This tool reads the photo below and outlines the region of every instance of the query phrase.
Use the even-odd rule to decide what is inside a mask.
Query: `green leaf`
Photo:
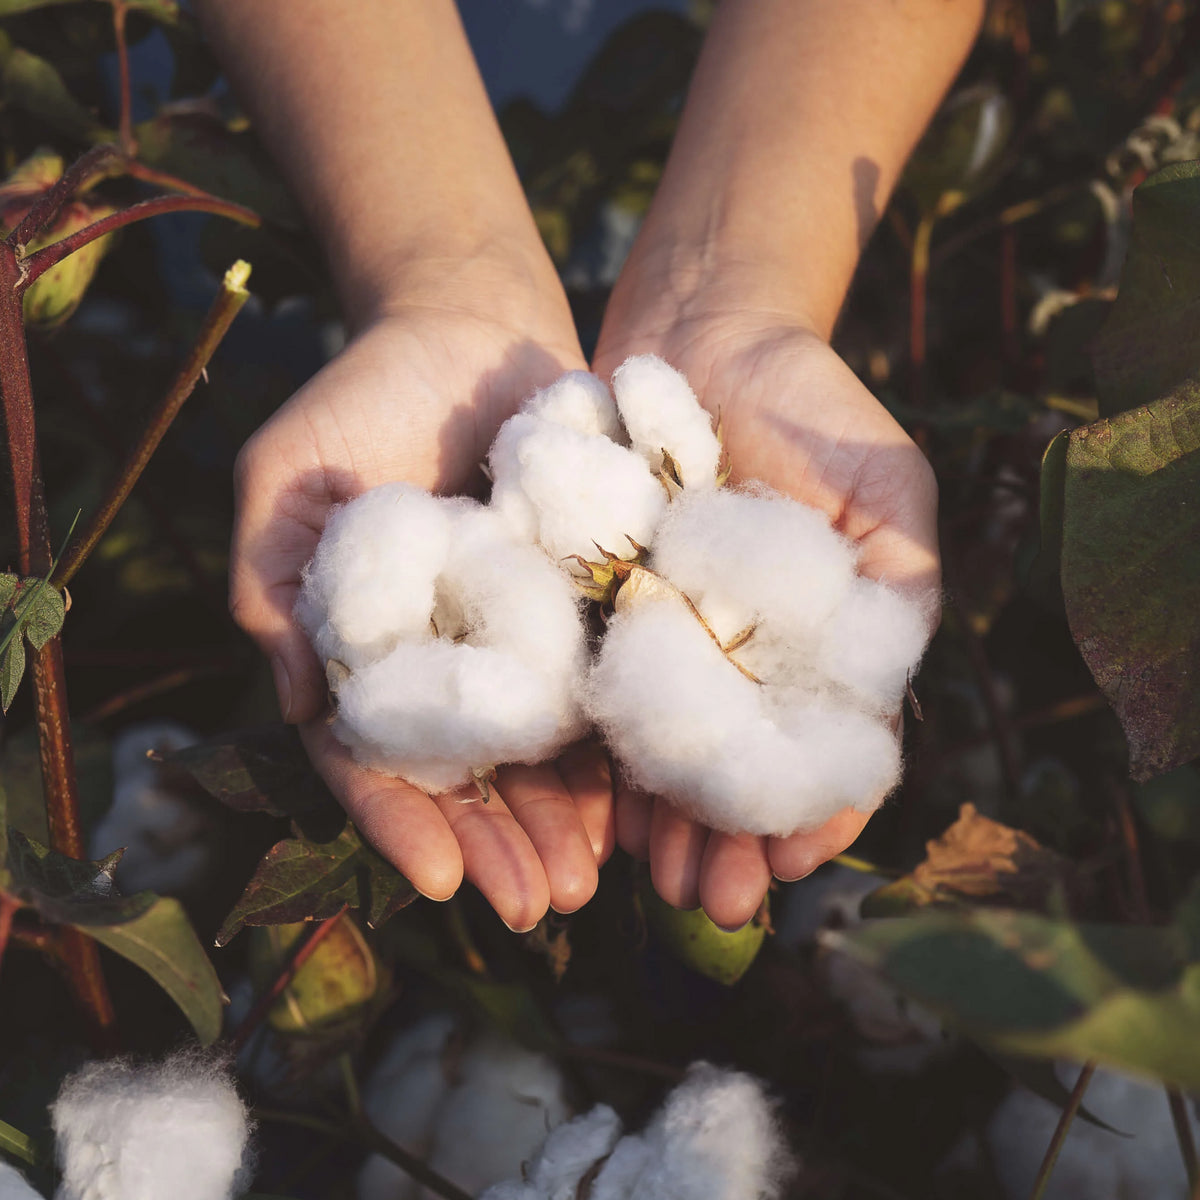
[[[23,640],[19,634],[10,639],[0,654],[0,710],[7,712],[12,703],[24,673],[25,665],[25,654]]]
[[[53,637],[60,633],[65,619],[65,605],[62,593],[47,584],[39,588],[23,618],[23,630],[30,643],[39,650]]]
[[[1061,562],[1067,453],[1069,445],[1069,431],[1065,430],[1055,436],[1046,448],[1041,464],[1039,514],[1039,542],[1036,555],[1029,570],[1029,584],[1039,598],[1052,604],[1057,609],[1061,604]]]
[[[30,1137],[6,1122],[0,1119],[0,1152],[19,1159],[31,1165],[36,1165],[37,1157],[34,1141]]]
[[[1119,717],[1130,746],[1132,776],[1141,781],[1200,756],[1200,627],[1195,618],[1200,589],[1200,389],[1192,395],[1172,395],[1135,410],[1071,431],[1067,452],[1062,543],[1062,587],[1067,616],[1073,638],[1097,682]]]
[[[0,612],[8,607],[15,597],[20,580],[17,575],[10,573],[0,573]]]
[[[365,910],[372,925],[379,924],[415,898],[417,893],[403,876],[364,845],[353,825],[347,822],[336,839],[318,844],[299,837],[280,840],[262,859],[238,901],[218,931],[215,944],[222,947],[246,925],[273,925],[334,916],[344,904]]]
[[[19,47],[12,50],[0,69],[0,81],[5,101],[25,110],[58,132],[81,141],[105,140],[107,132],[89,111],[72,96],[57,69],[46,60]]]
[[[126,6],[144,13],[164,23],[172,25],[179,23],[183,15],[175,0],[126,0]],[[73,2],[73,0],[0,0],[0,17],[6,17],[47,7],[58,6]]]
[[[119,851],[100,861],[75,860],[37,843],[16,829],[9,828],[6,863],[9,881],[5,890],[52,922],[86,927],[117,924],[134,920],[146,912],[156,900],[152,893],[145,892],[126,897],[117,891],[112,876],[123,851]]]
[[[959,912],[931,911],[903,919],[871,922],[849,933],[826,935],[833,944],[879,970],[894,985],[992,1049],[1025,1056],[1095,1059],[1114,1068],[1150,1075],[1191,1088],[1200,1085],[1200,963],[1189,961],[1196,947],[1181,925],[1162,928],[1075,923],[1005,910],[979,909]]]
[[[1192,161],[1167,166],[1147,179],[1133,193],[1133,226],[1116,301],[1093,347],[1093,361],[1101,416],[1106,417],[1172,396],[1193,397],[1200,378],[1200,242],[1195,235],[1196,215],[1200,210],[1200,162]]]
[[[765,939],[766,923],[756,918],[737,931],[727,932],[715,925],[701,909],[679,910],[664,902],[649,885],[644,884],[639,891],[648,922],[672,954],[689,968],[728,987],[736,984],[753,963]]]
[[[1140,816],[1158,836],[1171,841],[1200,842],[1200,772],[1194,766],[1186,765],[1141,784],[1134,784],[1133,799]]]
[[[221,1033],[224,997],[217,975],[179,902],[169,897],[151,897],[152,905],[137,918],[118,925],[79,925],[83,932],[146,971],[175,1002],[190,1022],[202,1045],[211,1045]]]

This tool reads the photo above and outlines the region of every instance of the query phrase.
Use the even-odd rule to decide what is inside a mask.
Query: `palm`
[[[860,544],[860,571],[915,593],[936,592],[939,576],[936,536],[936,486],[925,458],[902,430],[822,339],[797,324],[741,313],[680,321],[665,331],[601,341],[596,369],[606,375],[629,353],[657,352],[686,374],[707,408],[720,416],[735,479],[757,479],[826,512],[839,530]],[[782,839],[712,833],[659,802],[622,792],[617,801],[618,839],[633,853],[650,857],[655,886],[668,901],[688,908],[700,903],[718,924],[734,927],[751,917],[773,876],[797,879],[842,850],[859,834],[866,818],[849,809],[815,831]]]
[[[469,490],[483,481],[478,469],[496,428],[527,393],[583,362],[573,337],[538,343],[497,321],[449,311],[418,309],[396,314],[372,325],[294,397],[247,443],[236,468],[237,507],[231,565],[231,606],[235,617],[271,657],[285,715],[298,723],[314,763],[367,837],[426,894],[440,898],[452,894],[464,874],[485,893],[509,926],[527,928],[552,904],[563,911],[579,907],[595,887],[596,865],[611,845],[611,792],[603,759],[579,750],[556,768],[511,768],[497,780],[498,798],[488,805],[458,803],[455,793],[432,798],[404,782],[361,769],[332,736],[321,714],[325,704],[324,673],[292,617],[303,565],[311,558],[331,506],[383,482],[401,479],[438,491]]]

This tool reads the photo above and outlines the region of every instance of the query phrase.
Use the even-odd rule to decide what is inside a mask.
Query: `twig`
[[[182,194],[157,197],[137,203],[92,223],[63,238],[46,246],[23,260],[23,272],[18,286],[22,291],[44,273],[83,246],[128,225],[160,215],[178,212],[205,212],[225,217],[257,228],[262,219],[250,209],[209,195]]]
[[[232,1035],[231,1046],[235,1054],[243,1048],[253,1033],[265,1018],[276,1001],[292,982],[298,972],[330,933],[337,922],[348,909],[348,905],[343,905],[338,913],[314,926],[306,938],[299,939],[288,955],[279,974],[271,986],[255,1003]]]
[[[14,898],[5,893],[0,892],[0,968],[2,968],[4,957],[12,927],[14,916],[20,905]]]
[[[1042,1200],[1054,1167],[1063,1145],[1072,1122],[1082,1104],[1085,1093],[1096,1068],[1096,1063],[1092,1061],[1085,1064],[1065,1106],[1062,1111],[1057,1125],[1040,1167],[1029,1200]]]
[[[585,1063],[628,1071],[651,1076],[676,1083],[684,1078],[685,1072],[677,1067],[635,1055],[599,1047],[565,1043],[557,1052],[563,1057]]]
[[[1172,1119],[1190,1187],[1194,1189],[1200,1186],[1200,1168],[1186,1099],[1180,1089],[1174,1086],[1168,1085],[1166,1091]]]
[[[462,955],[466,967],[472,974],[485,978],[489,975],[486,962],[471,933],[459,898],[453,897],[444,905],[447,927],[452,939]]]
[[[35,203],[5,239],[5,244],[16,250],[28,245],[43,228],[52,222],[64,205],[73,195],[112,173],[113,168],[124,160],[118,147],[107,143],[95,147],[75,161],[54,184]]]
[[[119,145],[124,154],[131,157],[136,154],[137,147],[132,132],[132,107],[131,82],[125,25],[127,11],[126,0],[110,0],[113,12],[113,24],[119,70],[120,104],[118,127]]]
[[[1149,925],[1153,920],[1142,862],[1139,838],[1127,789],[1114,781],[1109,784],[1115,800],[1125,854],[1129,888],[1133,904],[1135,921]]]
[[[117,693],[85,714],[82,719],[85,725],[93,725],[109,719],[134,705],[181,687],[198,679],[207,678],[225,673],[227,669],[220,663],[178,669],[144,683],[126,689]]]
[[[123,504],[177,413],[193,390],[207,363],[248,296],[245,285],[250,269],[248,264],[240,261],[226,272],[222,288],[209,311],[194,347],[101,505],[85,529],[69,547],[58,564],[51,583],[58,588],[66,585],[99,541]]]

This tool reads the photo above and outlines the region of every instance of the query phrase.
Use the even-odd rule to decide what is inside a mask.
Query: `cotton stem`
[[[1094,1061],[1085,1064],[1077,1081],[1063,1110],[1035,1180],[1029,1200],[1042,1200],[1058,1157],[1064,1144],[1072,1122],[1081,1106],[1088,1086],[1097,1066]]]

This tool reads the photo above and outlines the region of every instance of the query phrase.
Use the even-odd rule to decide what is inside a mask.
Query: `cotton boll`
[[[642,355],[629,358],[613,373],[612,384],[617,406],[635,452],[642,456],[655,474],[662,468],[664,448],[676,462],[683,485],[688,488],[709,489],[715,487],[721,454],[721,445],[712,427],[711,417],[700,405],[685,377],[655,355]]]
[[[522,1164],[534,1158],[550,1131],[568,1116],[560,1072],[551,1060],[500,1038],[490,1037],[480,1040],[465,1053],[460,1066],[461,1080],[447,1095],[437,1114],[429,1165],[473,1195],[499,1181],[520,1176]],[[425,1200],[434,1200],[427,1192]]]
[[[416,487],[398,482],[380,486],[331,511],[315,555],[303,572],[303,587],[294,613],[308,633],[321,660],[335,659],[353,669],[380,658],[403,637],[424,636],[433,610],[435,582],[447,557],[455,514],[465,502],[435,497]]]
[[[1073,1200],[1077,1197],[1126,1197],[1138,1200],[1186,1200],[1190,1193],[1165,1090],[1161,1084],[1139,1080],[1102,1068],[1094,1074],[1083,1100],[1088,1110],[1122,1134],[1112,1133],[1077,1117],[1071,1126],[1045,1193],[1046,1200]],[[1060,1108],[1024,1089],[1014,1089],[995,1112],[985,1134],[1006,1196],[1015,1199],[1027,1196],[1061,1114]],[[1078,1066],[1059,1068],[1069,1089],[1078,1075]],[[1200,1136],[1200,1123],[1190,1114],[1193,1136]]]
[[[644,603],[613,616],[588,681],[588,709],[634,785],[664,798],[715,829],[781,835],[816,827],[847,806],[871,812],[896,783],[899,769],[899,748],[890,730],[864,714],[808,702],[797,704],[740,674],[681,601]]]
[[[823,633],[818,658],[819,669],[830,679],[853,690],[867,703],[882,711],[895,711],[902,700],[908,675],[915,670],[929,637],[929,622],[924,608],[884,584],[859,576]]]
[[[613,398],[604,382],[592,373],[577,370],[568,372],[549,386],[534,393],[522,407],[523,411],[540,419],[572,429],[583,434],[604,437],[616,442],[622,442],[624,434]]]
[[[726,489],[678,496],[657,532],[650,564],[682,590],[707,614],[710,605],[720,602],[737,605],[754,619],[774,624],[780,633],[794,638],[810,636],[844,601],[853,587],[856,550],[851,542],[837,533],[824,513],[767,489]]]
[[[598,557],[597,545],[621,557],[633,557],[631,540],[645,546],[650,542],[667,506],[666,492],[638,455],[603,436],[592,435],[520,412],[503,424],[491,448],[489,462],[494,483],[491,504],[515,532],[539,543],[556,562],[577,554],[589,560]]]
[[[374,1125],[395,1143],[421,1158],[427,1154],[439,1107],[452,1086],[445,1061],[447,1045],[456,1027],[452,1017],[438,1013],[401,1032],[386,1049],[366,1083],[363,1094],[364,1109]],[[357,1200],[417,1200],[420,1193],[419,1185],[405,1171],[381,1155],[373,1154],[365,1160],[357,1179]]]
[[[623,1139],[597,1176],[591,1195],[598,1200],[774,1200],[795,1171],[795,1163],[783,1137],[772,1101],[767,1097],[762,1083],[753,1077],[700,1062],[691,1066],[683,1083],[671,1093],[640,1139]]]
[[[335,733],[365,766],[401,776],[420,787],[437,793],[470,781],[472,770],[502,763],[545,761],[581,733],[582,724],[576,689],[585,664],[586,644],[579,597],[569,578],[533,548],[511,541],[499,517],[477,505],[457,513],[452,542],[435,585],[434,612],[440,615],[439,638],[401,641],[385,658],[356,670],[339,685]]]
[[[0,1159],[0,1200],[43,1200],[41,1194],[34,1189],[17,1169]]]
[[[139,1066],[120,1060],[89,1064],[65,1081],[50,1111],[62,1177],[56,1200],[198,1200],[230,1200],[240,1179],[249,1133],[247,1113],[226,1070],[206,1056],[183,1053],[158,1064]]]
[[[125,893],[149,890],[171,895],[187,891],[201,880],[212,860],[212,851],[203,836],[212,824],[203,809],[173,787],[163,766],[148,757],[149,753],[166,754],[193,745],[197,739],[191,731],[176,723],[161,721],[132,725],[117,737],[113,745],[114,788],[112,806],[95,827],[90,840],[90,853],[98,860],[121,846],[126,850],[116,870],[116,881]]]

